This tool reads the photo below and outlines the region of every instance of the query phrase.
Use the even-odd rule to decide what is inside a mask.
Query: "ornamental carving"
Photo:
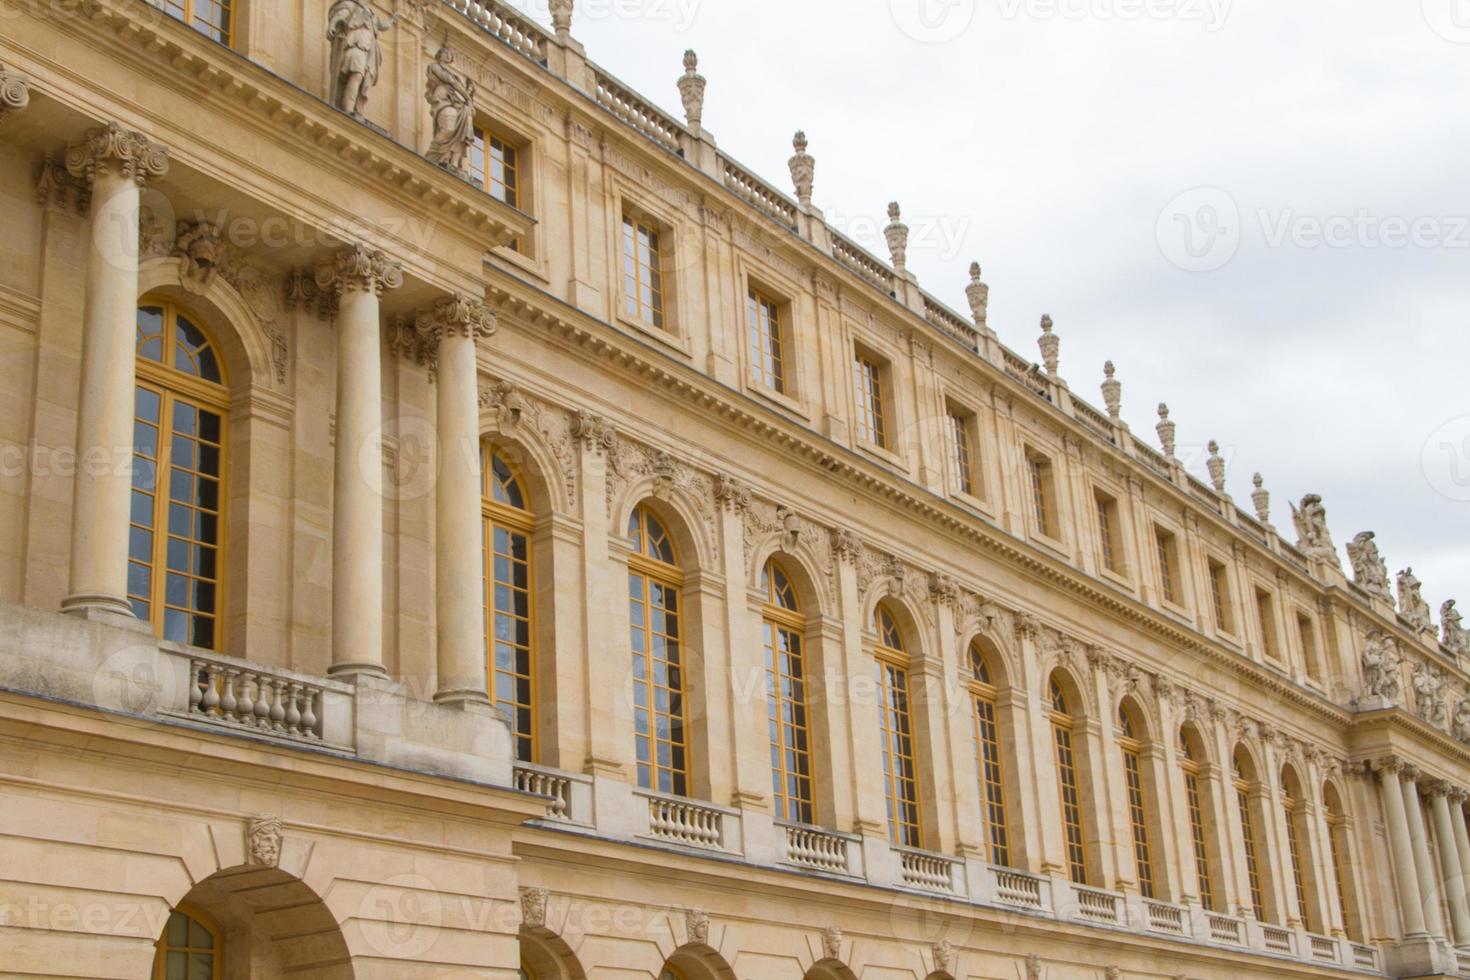
[[[436,346],[446,337],[467,337],[475,340],[486,339],[493,335],[498,328],[497,315],[480,301],[458,294],[437,298],[432,306],[417,313],[416,328]]]
[[[541,887],[520,887],[521,923],[524,927],[536,928],[542,928],[546,926],[549,895],[548,889]]]
[[[1100,388],[1109,417],[1116,422],[1121,420],[1121,403],[1122,385],[1115,377],[1116,369],[1113,361],[1107,360],[1104,366],[1105,379]]]
[[[36,200],[43,208],[70,211],[83,215],[90,205],[90,188],[86,181],[71,174],[64,162],[57,162],[51,153],[45,153],[36,184]]]
[[[982,270],[979,262],[972,262],[969,270],[970,281],[965,290],[968,304],[976,327],[982,330],[987,330],[989,293],[990,287],[982,280]]]
[[[1035,954],[1027,956],[1025,963],[1026,973],[1027,980],[1042,980],[1043,965],[1041,957]]]
[[[884,236],[890,252],[892,266],[895,273],[902,276],[906,269],[906,260],[909,231],[908,226],[901,221],[901,211],[898,202],[891,202],[888,206],[889,223],[884,230]]]
[[[90,188],[100,170],[114,173],[141,186],[166,174],[169,166],[168,151],[163,145],[150,140],[141,133],[124,129],[116,123],[109,122],[105,127],[90,130],[82,141],[69,147],[66,153],[65,166],[71,175],[84,181]]]
[[[1177,424],[1170,419],[1170,411],[1167,403],[1159,403],[1158,412],[1159,421],[1156,425],[1156,429],[1164,455],[1168,458],[1173,459],[1176,451]]]
[[[480,386],[478,400],[481,411],[493,411],[495,415],[495,428],[504,435],[512,435],[519,429],[522,421],[530,412],[531,406],[514,383],[503,380]]]
[[[432,141],[425,155],[429,160],[462,177],[467,176],[466,162],[474,136],[474,99],[477,85],[468,75],[454,67],[455,53],[446,43],[426,69],[425,98],[429,105],[432,128]]]
[[[1058,372],[1059,362],[1060,338],[1053,332],[1054,323],[1050,314],[1042,316],[1040,323],[1042,333],[1038,339],[1038,346],[1044,368],[1048,376],[1055,378]]]
[[[1414,574],[1412,568],[1407,568],[1397,575],[1398,597],[1398,611],[1401,618],[1410,625],[1421,632],[1432,629],[1432,614],[1429,604],[1422,596],[1422,583]]]
[[[281,819],[275,815],[264,814],[249,818],[246,831],[248,861],[249,865],[273,868],[278,866],[281,852],[283,827]]]
[[[804,132],[798,130],[793,139],[793,146],[795,153],[788,162],[791,175],[797,194],[799,202],[803,208],[810,207],[814,183],[815,160],[807,151],[809,143]]]
[[[702,113],[706,84],[706,78],[697,72],[698,60],[696,53],[692,50],[686,50],[683,60],[684,72],[679,78],[677,85],[688,124],[691,129],[697,130],[701,129]]]
[[[1254,489],[1251,494],[1252,503],[1259,521],[1263,524],[1270,524],[1270,508],[1271,494],[1264,486],[1263,474],[1255,473],[1252,479]]]
[[[617,445],[616,429],[602,417],[585,410],[578,410],[572,418],[570,424],[570,434],[576,445],[595,455],[605,455],[611,453]]]
[[[716,502],[724,508],[738,512],[744,511],[752,505],[753,497],[750,488],[741,481],[724,474],[716,474],[713,490]]]
[[[1412,679],[1415,713],[1423,721],[1438,728],[1444,728],[1446,719],[1446,700],[1444,691],[1445,681],[1443,672],[1437,667],[1418,662],[1414,668]]]
[[[502,435],[527,441],[538,440],[554,459],[554,469],[544,474],[548,483],[562,487],[567,507],[575,510],[577,499],[577,464],[576,441],[572,434],[573,419],[570,414],[525,393],[515,383],[505,380],[483,383],[479,390],[479,404],[482,412],[494,412],[494,428]]]
[[[4,69],[4,65],[0,63],[0,125],[8,115],[26,108],[29,101],[29,81],[25,76]]]
[[[931,572],[928,578],[928,586],[929,598],[938,605],[947,606],[958,613],[962,607],[962,591],[958,583],[950,576],[942,572]]]
[[[1392,705],[1399,705],[1402,695],[1402,683],[1400,675],[1401,658],[1396,640],[1388,634],[1381,631],[1375,631],[1367,637],[1362,658],[1365,687],[1365,694],[1369,697],[1378,697]]]
[[[690,504],[703,527],[705,538],[714,547],[717,540],[715,532],[715,506],[712,480],[696,471],[682,460],[664,450],[650,447],[627,440],[614,438],[607,449],[608,469],[606,485],[606,505],[610,519],[616,501],[629,484],[640,478],[651,478],[651,495],[665,501],[676,495]],[[607,447],[606,435],[592,435]]]
[[[355,291],[371,291],[377,295],[400,286],[403,281],[402,267],[397,261],[389,258],[384,252],[357,244],[337,250],[331,259],[320,264],[316,271],[316,284],[320,289],[338,294]]]
[[[1300,506],[1292,505],[1293,521],[1298,533],[1297,548],[1310,557],[1340,568],[1341,564],[1327,524],[1326,511],[1319,494],[1308,494],[1302,500]]]
[[[953,946],[947,938],[933,945],[932,951],[933,962],[935,971],[943,973],[951,973],[954,963]]]
[[[697,945],[709,945],[710,922],[707,914],[701,909],[687,909],[685,916],[686,929],[689,943]]]
[[[826,959],[841,960],[841,947],[843,939],[843,930],[836,926],[829,926],[824,928],[822,937],[823,951]]]
[[[1376,534],[1370,530],[1358,534],[1346,547],[1353,570],[1355,584],[1370,594],[1391,604],[1394,600],[1390,585],[1388,571],[1375,540]]]

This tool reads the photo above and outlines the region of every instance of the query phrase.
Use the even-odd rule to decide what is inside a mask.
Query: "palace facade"
[[[1187,473],[1166,408],[1154,434],[1129,430],[1111,364],[1094,408],[1061,377],[1059,333],[1044,318],[1035,361],[1000,343],[977,266],[958,315],[906,269],[907,230],[894,204],[881,259],[832,229],[811,201],[817,164],[798,133],[788,194],[735,162],[701,125],[705,81],[691,52],[671,73],[685,116],[673,118],[591,61],[572,35],[573,0],[557,0],[548,32],[495,0],[97,0],[68,4],[0,0],[0,341],[0,977],[600,980],[901,980],[1470,976],[1470,676],[1466,634],[1450,602],[1435,622],[1409,569],[1392,585],[1371,533],[1353,539],[1346,571],[1317,496],[1301,501],[1283,538],[1259,476],[1247,510],[1226,494],[1225,461],[1211,448],[1208,482]]]

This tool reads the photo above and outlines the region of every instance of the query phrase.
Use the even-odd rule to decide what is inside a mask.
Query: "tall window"
[[[1193,747],[1190,735],[1182,729],[1180,733],[1179,756],[1184,780],[1192,846],[1200,899],[1204,909],[1215,910],[1215,891],[1207,840],[1206,820],[1201,781],[1200,757]]]
[[[1249,771],[1242,757],[1242,750],[1238,750],[1234,760],[1234,784],[1242,829],[1242,844],[1246,861],[1251,904],[1257,919],[1264,921],[1266,913],[1263,895],[1261,872],[1257,847],[1258,833],[1251,800],[1252,787],[1248,775]]]
[[[1223,563],[1211,558],[1208,562],[1212,607],[1216,629],[1221,632],[1230,633],[1235,632],[1234,616],[1227,570]]]
[[[1277,661],[1281,660],[1278,640],[1274,598],[1270,592],[1264,589],[1256,588],[1255,595],[1259,625],[1262,635],[1263,648],[1266,656]]]
[[[191,915],[184,911],[177,909],[171,911],[162,935],[157,943],[153,971],[153,980],[219,980],[223,975],[223,959],[219,931],[201,915]]]
[[[470,172],[492,197],[516,208],[521,207],[521,151],[511,140],[476,125],[469,146],[467,165]],[[520,240],[516,239],[508,246],[513,250],[520,251]]]
[[[750,363],[751,381],[783,394],[787,388],[785,351],[780,304],[763,293],[753,288],[748,291],[747,311],[748,354]]]
[[[224,493],[223,489],[228,399],[222,367],[213,343],[190,316],[169,302],[146,302],[137,311],[137,377],[134,418],[134,448],[128,564],[128,594],[135,616],[152,624],[156,634],[167,640],[217,650],[222,599]]]
[[[1003,867],[1010,867],[1010,857],[1007,818],[1004,790],[1004,775],[997,720],[997,691],[988,654],[977,641],[971,644],[969,655],[971,672],[969,682],[976,718],[977,771],[982,807],[984,811],[989,839],[991,864]]]
[[[1299,612],[1296,618],[1298,634],[1303,654],[1303,664],[1306,675],[1311,679],[1321,681],[1320,660],[1318,653],[1315,627],[1311,618]]]
[[[680,591],[682,580],[671,538],[656,517],[644,506],[632,514],[627,531],[633,545],[629,560],[630,623],[634,693],[635,732],[638,784],[644,788],[681,796],[688,795],[688,778],[684,667],[681,644]]]
[[[1033,513],[1038,534],[1055,539],[1059,534],[1053,464],[1049,458],[1027,449],[1026,457],[1032,500]]]
[[[954,491],[971,496],[975,496],[975,464],[971,430],[973,417],[951,408],[946,416],[946,432],[950,474]]]
[[[1155,883],[1151,849],[1149,824],[1141,758],[1142,748],[1139,726],[1135,724],[1132,714],[1125,706],[1119,712],[1119,742],[1123,759],[1125,784],[1137,874],[1141,894],[1147,898],[1155,898]]]
[[[1155,530],[1156,551],[1162,598],[1176,605],[1182,602],[1182,591],[1177,539],[1175,535],[1157,526]]]
[[[857,401],[857,412],[858,433],[860,440],[881,448],[887,447],[886,418],[886,409],[881,366],[874,360],[859,352],[855,357],[855,386]]]
[[[903,846],[920,847],[922,842],[915,756],[910,708],[908,659],[901,633],[894,616],[880,604],[875,612],[874,626],[877,633],[876,664],[887,810],[892,842]]]
[[[493,699],[512,719],[517,760],[536,762],[534,675],[534,634],[530,539],[533,519],[522,482],[503,457],[486,448],[482,463],[483,484],[482,513],[485,599],[487,634],[487,671]]]
[[[230,45],[233,39],[234,10],[231,0],[148,0],[170,16],[183,22],[213,40]]]
[[[1349,888],[1355,887],[1355,882],[1350,873],[1346,818],[1341,799],[1333,786],[1329,784],[1324,787],[1324,798],[1330,850],[1342,924],[1350,940],[1360,941],[1362,934],[1356,916],[1352,913],[1357,904],[1350,899]],[[1452,808],[1452,819],[1463,819],[1463,811],[1459,808]]]
[[[1293,904],[1297,919],[1309,931],[1313,929],[1313,923],[1309,915],[1305,874],[1301,841],[1303,834],[1304,809],[1300,799],[1299,784],[1288,770],[1282,773],[1282,792],[1285,822],[1287,831],[1291,877]]]
[[[1068,870],[1072,882],[1085,885],[1088,881],[1085,835],[1074,742],[1074,721],[1066,695],[1057,678],[1053,677],[1050,683],[1050,713],[1059,781],[1060,805]]]
[[[777,562],[771,560],[763,570],[761,584],[764,595],[763,629],[773,794],[777,819],[810,824],[815,823],[810,750],[810,732],[806,693],[802,634],[805,627],[797,596],[789,577]]]
[[[1099,531],[1099,543],[1103,567],[1110,571],[1123,572],[1123,553],[1118,503],[1116,499],[1100,491],[1095,491],[1094,495]]]
[[[625,311],[628,316],[662,329],[665,325],[664,291],[660,232],[650,223],[624,215],[622,243]]]

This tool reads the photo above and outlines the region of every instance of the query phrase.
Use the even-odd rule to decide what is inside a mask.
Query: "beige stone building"
[[[893,206],[885,262],[830,228],[812,202],[814,162],[798,134],[791,196],[737,164],[702,127],[698,63],[671,67],[686,119],[674,119],[589,60],[571,34],[573,0],[554,1],[550,33],[493,0],[162,0],[2,1],[0,30],[0,977],[910,980],[1470,975],[1467,638],[1451,603],[1435,625],[1411,571],[1391,582],[1370,534],[1353,539],[1345,574],[1318,498],[1302,501],[1283,540],[1259,481],[1248,513],[1227,495],[1218,453],[1207,484],[1185,472],[1165,409],[1156,436],[1123,425],[1110,366],[1095,409],[1058,374],[1058,336],[1044,320],[1037,364],[999,342],[977,267],[963,317],[923,290],[905,266],[906,229]]]

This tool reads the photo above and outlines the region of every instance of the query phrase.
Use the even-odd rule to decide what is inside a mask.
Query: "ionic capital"
[[[3,65],[0,65],[0,124],[10,112],[17,112],[25,108],[29,101],[29,81],[25,76],[5,70]]]
[[[416,319],[419,331],[436,343],[448,337],[467,337],[471,339],[484,339],[492,335],[498,328],[497,315],[482,302],[457,293],[436,300],[431,307],[418,312]]]
[[[356,291],[372,291],[377,295],[400,286],[403,280],[401,263],[389,258],[381,250],[369,249],[359,244],[338,250],[330,261],[321,263],[316,270],[316,282],[320,288],[338,294]]]
[[[82,141],[68,147],[66,155],[66,168],[70,174],[84,180],[90,188],[99,172],[112,172],[141,186],[166,174],[169,164],[167,148],[149,139],[141,133],[123,128],[116,123],[110,121],[105,127],[90,130]]]

